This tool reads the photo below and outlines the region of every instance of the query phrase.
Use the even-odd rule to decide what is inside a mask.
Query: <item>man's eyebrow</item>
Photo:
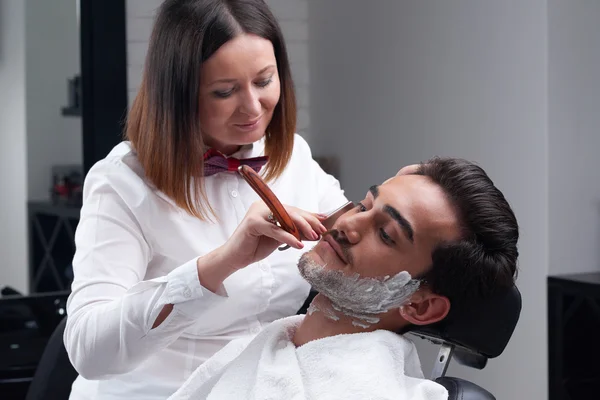
[[[378,185],[372,185],[369,189],[369,191],[375,199],[378,197],[379,193]]]
[[[212,81],[212,82],[207,85],[210,86],[211,86],[217,83],[232,83],[238,81],[235,79],[217,79],[219,80]],[[276,66],[273,64],[271,64],[267,66],[259,71],[257,75],[263,74],[265,72],[270,69],[274,68]]]
[[[400,214],[398,210],[393,207],[389,205],[385,205],[384,210],[387,214],[391,216],[395,221],[397,221],[403,231],[411,243],[414,243],[414,231],[412,225]],[[379,196],[379,185],[372,185],[369,190],[375,200]]]
[[[414,231],[410,223],[399,213],[397,209],[389,205],[385,205],[384,210],[389,215],[395,220],[396,220],[412,244],[414,242]]]

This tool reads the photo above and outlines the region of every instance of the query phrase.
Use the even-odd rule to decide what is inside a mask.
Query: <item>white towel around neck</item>
[[[447,400],[448,394],[444,387],[424,378],[415,346],[411,341],[402,336],[383,330],[366,333],[339,335],[313,341],[296,348],[290,339],[304,316],[294,316],[273,322],[253,339],[248,339],[233,341],[198,368],[175,394],[168,399],[175,400],[305,400],[327,400],[331,399],[358,400],[372,399],[383,400]]]

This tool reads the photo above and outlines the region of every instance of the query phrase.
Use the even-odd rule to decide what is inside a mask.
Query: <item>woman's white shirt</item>
[[[76,251],[73,263],[75,277],[67,307],[68,318],[64,338],[71,361],[81,375],[74,384],[71,399],[164,399],[173,393],[198,366],[233,339],[256,334],[265,325],[277,319],[295,314],[307,297],[310,287],[299,275],[296,265],[300,255],[316,243],[306,242],[303,250],[276,251],[263,261],[251,265],[230,276],[217,294],[202,287],[197,275],[196,259],[221,245],[230,237],[245,215],[250,205],[259,198],[244,180],[235,173],[221,173],[205,178],[206,194],[219,219],[218,223],[204,222],[189,215],[147,181],[131,144],[124,142],[115,147],[106,158],[94,165],[86,176],[80,220],[75,236]],[[326,174],[312,158],[309,146],[302,137],[296,134],[292,159],[281,177],[269,185],[283,204],[323,213],[333,210],[347,201],[336,179]],[[243,148],[233,156],[243,158],[264,155],[264,141]],[[174,304],[173,311],[159,327],[151,329],[154,320],[165,304]]]

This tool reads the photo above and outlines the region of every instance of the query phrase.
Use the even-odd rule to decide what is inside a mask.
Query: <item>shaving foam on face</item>
[[[338,270],[329,270],[317,263],[310,257],[309,253],[304,253],[300,259],[298,266],[302,276],[312,287],[331,301],[333,309],[353,319],[358,319],[362,322],[352,321],[357,326],[372,325],[380,321],[378,315],[406,304],[411,296],[417,291],[421,281],[413,279],[407,271],[403,271],[391,277],[387,276],[382,278],[361,278],[358,273],[348,276]]]

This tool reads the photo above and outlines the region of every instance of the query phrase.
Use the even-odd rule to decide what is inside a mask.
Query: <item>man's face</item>
[[[346,275],[359,274],[361,278],[381,278],[395,275],[402,271],[406,271],[413,277],[423,274],[432,263],[431,255],[435,247],[443,241],[453,241],[461,237],[457,219],[451,204],[440,187],[423,175],[402,175],[392,178],[381,185],[372,187],[368,192],[364,200],[351,210],[339,217],[333,227],[333,233],[324,237],[305,257],[316,265],[325,266],[326,269],[342,271]]]

